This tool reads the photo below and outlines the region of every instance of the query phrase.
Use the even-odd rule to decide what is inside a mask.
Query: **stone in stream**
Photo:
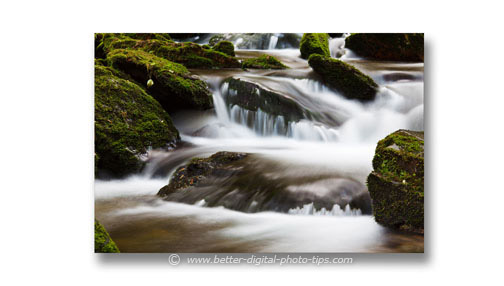
[[[97,175],[105,175],[115,177],[121,177],[140,170],[144,163],[140,158],[150,148],[167,148],[176,144],[180,137],[169,115],[156,100],[145,92],[145,90],[123,73],[97,63],[95,67],[95,166]]]
[[[245,59],[242,63],[242,68],[245,69],[249,68],[254,69],[284,69],[289,68],[286,66],[280,61],[276,58],[270,55],[261,55],[260,57]]]
[[[378,85],[369,77],[353,66],[346,63],[340,60],[317,54],[312,54],[308,60],[309,64],[316,73],[320,75],[326,84],[342,93],[346,97],[350,99],[357,99],[363,101],[373,100],[377,91]]]
[[[298,103],[284,95],[267,89],[255,83],[234,77],[225,80],[224,84],[228,84],[227,93],[225,90],[223,95],[225,100],[228,105],[237,105],[245,109],[256,112],[259,109],[268,114],[285,117],[285,121],[298,121],[302,119],[310,117],[310,112],[301,107]]]
[[[376,221],[381,224],[388,227],[415,232],[423,233],[424,225],[424,136],[423,132],[419,132],[404,130],[398,130],[382,140],[378,142],[373,160],[373,166],[374,170],[368,177],[367,182],[369,192],[373,201],[373,211]]]
[[[345,47],[354,51],[357,55],[368,58],[380,60],[395,61],[420,62],[424,62],[424,33],[357,33],[349,36],[345,39]]]
[[[219,41],[213,48],[213,50],[224,53],[225,54],[233,57],[235,56],[234,47],[233,43],[232,43],[228,41]]]
[[[98,34],[95,37],[95,42],[97,54],[105,55],[117,49],[141,50],[173,62],[181,64],[188,68],[239,68],[241,65],[237,58],[234,57],[234,51],[232,56],[217,50],[208,49],[195,43],[189,42],[178,43],[169,39],[167,34]]]
[[[329,45],[328,38],[329,40],[329,35],[325,33],[304,33],[300,45],[301,58],[307,59],[313,54],[318,54],[324,56],[330,56]]]
[[[120,253],[119,249],[110,236],[104,227],[95,219],[94,225],[95,233],[95,239],[94,243],[95,253]]]
[[[191,74],[183,65],[175,63],[141,50],[123,49],[117,49],[108,53],[107,58],[107,62],[114,68],[123,72],[128,75],[134,80],[146,87],[147,80],[152,79],[156,84],[149,88],[149,92],[156,100],[160,102],[164,109],[170,112],[178,111],[182,109],[197,109],[202,110],[211,108],[213,106],[212,95],[208,88],[207,84],[196,76]]]
[[[168,185],[161,188],[158,194],[166,200],[192,204],[203,204],[210,207],[222,206],[234,210],[250,213],[254,212],[267,211],[287,212],[291,209],[301,208],[305,205],[313,203],[314,208],[318,210],[324,208],[329,211],[337,204],[342,210],[348,205],[353,209],[359,209],[365,214],[371,214],[371,203],[369,195],[364,185],[352,179],[336,175],[329,172],[307,172],[305,166],[290,166],[287,173],[285,165],[253,154],[226,152],[219,152],[207,158],[194,158],[187,164],[178,168],[172,176]]]

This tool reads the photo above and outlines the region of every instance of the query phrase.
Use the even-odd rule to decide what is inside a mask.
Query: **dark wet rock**
[[[317,54],[313,54],[309,59],[309,64],[315,72],[321,76],[326,84],[342,93],[346,97],[352,99],[356,99],[364,101],[374,100],[378,85],[369,77],[353,66],[346,63],[340,60],[327,57]]]
[[[328,35],[332,38],[340,38],[344,36],[344,33],[328,33]]]
[[[328,41],[329,35],[325,33],[305,33],[302,38],[300,44],[300,50],[302,58],[307,59],[313,54],[318,54],[324,56],[330,56],[329,46]]]
[[[219,41],[213,48],[213,50],[226,54],[226,55],[234,57],[235,56],[234,47],[233,43],[232,43],[228,41]]]
[[[211,108],[213,106],[212,95],[208,88],[206,83],[190,73],[184,66],[164,59],[147,52],[141,50],[121,49],[117,49],[108,53],[107,60],[111,66],[129,75],[136,81],[142,84],[155,99],[160,102],[164,109],[169,112],[178,111],[184,109],[197,109],[202,110]],[[150,78],[153,82],[153,85],[147,89],[147,83]]]
[[[343,209],[347,205],[360,210],[366,214],[371,214],[371,201],[368,193],[364,185],[352,179],[333,175],[309,174],[300,173],[293,176],[285,175],[285,166],[251,154],[226,152],[219,152],[208,158],[194,158],[188,164],[178,168],[171,178],[169,185],[161,188],[158,194],[166,200],[191,204],[202,203],[210,207],[223,206],[230,209],[246,212],[275,211],[280,212],[287,212],[291,209],[300,208],[304,205],[313,203],[316,210],[323,208],[330,210],[336,205]],[[283,174],[279,176],[273,176],[267,174]],[[313,192],[313,188],[317,188],[317,192]]]
[[[416,62],[423,62],[424,58],[424,37],[423,33],[369,33],[358,33],[348,36],[345,40],[345,47],[352,50],[358,55],[368,58],[380,60]]]
[[[104,227],[96,220],[95,221],[94,225],[95,233],[95,242],[94,240],[95,253],[120,253],[119,249],[110,236]]]
[[[243,60],[242,64],[242,68],[247,69],[247,68],[256,69],[284,69],[289,68],[286,66],[280,61],[274,57],[269,55],[261,55],[260,57]]]
[[[369,192],[373,201],[373,211],[376,221],[385,226],[397,229],[423,233],[424,225],[424,133],[406,130],[398,130],[382,140],[378,142],[373,160],[373,166],[374,170],[368,177],[367,182]]]
[[[387,81],[392,81],[409,80],[414,80],[416,79],[415,75],[408,73],[403,73],[398,72],[394,73],[384,74],[383,79]]]
[[[144,164],[140,158],[150,148],[168,148],[175,145],[179,138],[179,134],[168,114],[156,100],[145,92],[145,90],[124,74],[111,68],[96,64],[95,69],[95,164],[98,175],[102,174],[115,177],[120,177],[140,170]]]
[[[245,109],[252,111],[257,111],[259,109],[268,114],[285,117],[286,121],[298,121],[301,119],[310,117],[310,113],[293,100],[284,95],[267,89],[255,83],[241,79],[235,78],[229,78],[223,83],[228,85],[227,92],[225,89],[223,95],[225,100],[228,105],[237,105]]]

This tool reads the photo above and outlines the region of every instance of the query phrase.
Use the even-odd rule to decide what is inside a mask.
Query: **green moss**
[[[95,162],[98,169],[114,176],[123,176],[140,170],[144,163],[138,158],[150,148],[164,148],[174,145],[179,138],[178,132],[174,126],[170,117],[158,102],[133,81],[119,77],[121,73],[110,67],[95,65]]]
[[[378,142],[373,162],[374,171],[368,176],[368,188],[373,201],[373,211],[376,221],[387,226],[414,231],[423,231],[424,171],[424,149],[423,132],[417,132],[404,130],[400,130],[391,134],[382,140]]]
[[[304,33],[300,43],[301,58],[307,59],[313,54],[318,54],[324,56],[330,56],[328,40],[329,39],[329,35],[325,33]]]
[[[157,38],[145,39],[134,39],[123,34],[108,34],[103,37],[103,50],[107,53],[117,49],[128,49],[145,51],[157,56],[173,62],[182,64],[188,68],[235,68],[240,67],[240,64],[234,56],[230,56],[222,52],[203,47],[195,43],[187,42],[179,43],[167,40],[161,40]]]
[[[148,89],[155,99],[159,101],[165,110],[170,112],[185,109],[206,109],[211,108],[213,104],[211,94],[205,82],[194,76],[183,65],[172,62],[142,50],[118,49],[109,53],[107,59],[108,63],[115,68],[127,74],[140,83],[146,88],[148,79],[153,79],[154,85]]]
[[[363,100],[374,100],[378,85],[369,77],[356,68],[340,60],[327,57],[316,54],[312,54],[308,61],[313,70],[320,75],[327,84],[333,88],[341,92],[347,98]]]
[[[352,50],[357,54],[364,57],[381,60],[399,61],[418,62],[423,62],[424,58],[424,37],[423,33],[419,34],[411,33],[395,33],[375,34],[357,33],[351,35],[345,39],[345,47]]]
[[[224,53],[225,54],[233,57],[235,56],[234,47],[233,43],[232,43],[228,41],[219,41],[213,48],[213,50]]]
[[[263,69],[284,69],[289,68],[286,66],[277,59],[275,57],[268,55],[261,55],[260,57],[247,59],[242,62],[242,68]]]
[[[95,233],[95,240],[94,245],[95,249],[95,253],[118,253],[120,252],[118,247],[117,246],[111,238],[105,228],[96,220],[95,221],[94,225]]]
[[[124,33],[120,34],[133,39],[146,40],[155,39],[163,41],[170,41],[172,40],[169,34],[165,33]]]

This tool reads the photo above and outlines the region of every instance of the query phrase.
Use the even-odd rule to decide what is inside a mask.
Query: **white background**
[[[371,283],[375,285],[421,285],[455,283],[493,285],[501,281],[502,258],[503,158],[502,126],[504,118],[502,8],[494,1],[415,1],[344,1],[235,1],[101,1],[3,1],[0,5],[0,157],[1,224],[0,285],[65,285],[72,284],[113,285],[188,285],[192,284],[275,285],[326,283],[330,285]],[[338,266],[186,266],[171,267],[161,259],[128,259],[124,263],[106,261],[93,254],[93,32],[424,32],[426,43],[425,83],[427,156],[426,207],[427,220],[426,253],[421,259],[389,257],[356,258],[354,265]]]

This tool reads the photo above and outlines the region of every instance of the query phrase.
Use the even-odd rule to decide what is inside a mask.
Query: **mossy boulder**
[[[237,78],[230,78],[225,80],[224,84],[228,84],[227,91],[225,88],[223,95],[225,100],[228,105],[237,105],[245,109],[256,112],[260,109],[261,110],[266,113],[277,116],[283,116],[286,122],[289,121],[298,121],[305,118],[310,118],[310,112],[306,110],[295,101],[282,94],[265,88],[255,83],[245,80]]]
[[[327,33],[304,33],[300,43],[300,50],[302,58],[307,59],[313,54],[318,54],[324,56],[330,56],[329,46],[328,42],[329,36]]]
[[[359,33],[348,36],[345,40],[345,47],[354,51],[357,55],[368,58],[380,60],[395,61],[420,62],[424,62],[424,37],[423,33]]]
[[[225,54],[233,57],[235,56],[234,47],[233,43],[232,43],[228,41],[219,41],[213,48],[213,50],[224,53]]]
[[[133,39],[143,40],[146,40],[155,39],[163,41],[170,41],[172,40],[169,34],[165,33],[124,33],[120,34]]]
[[[107,60],[110,65],[119,70],[129,75],[147,89],[147,81],[152,78],[153,84],[147,91],[158,101],[159,101],[165,110],[169,112],[178,111],[182,109],[197,109],[202,110],[211,108],[213,106],[212,95],[205,82],[190,73],[183,65],[175,63],[141,50],[123,49],[117,49],[108,53]]]
[[[423,233],[424,225],[424,137],[423,132],[419,132],[404,130],[398,130],[382,140],[378,142],[373,160],[373,171],[368,177],[367,182],[369,192],[373,201],[373,213],[377,222],[385,226],[397,229]]]
[[[240,63],[234,56],[230,56],[222,52],[206,48],[195,43],[189,42],[179,43],[159,37],[147,39],[138,38],[132,38],[123,34],[107,34],[103,36],[103,50],[106,54],[116,49],[128,49],[145,51],[157,56],[173,62],[182,64],[188,68],[240,68]]]
[[[95,239],[94,243],[95,253],[120,253],[119,249],[110,236],[104,227],[97,220],[96,219],[94,223],[95,235]]]
[[[99,174],[103,173],[110,176],[119,177],[138,171],[142,168],[143,164],[141,157],[150,148],[167,148],[174,145],[179,139],[179,134],[168,114],[154,98],[147,94],[145,90],[132,81],[121,77],[121,73],[110,68],[100,65],[95,65],[95,164]]]
[[[316,73],[320,75],[326,84],[342,93],[346,97],[352,99],[357,99],[363,101],[374,100],[378,86],[372,79],[353,66],[346,63],[340,60],[317,54],[312,54],[309,59],[309,64]]]
[[[247,68],[256,69],[284,69],[289,68],[280,61],[273,56],[267,55],[266,54],[256,58],[251,58],[243,60],[242,64],[242,68],[247,69]]]

